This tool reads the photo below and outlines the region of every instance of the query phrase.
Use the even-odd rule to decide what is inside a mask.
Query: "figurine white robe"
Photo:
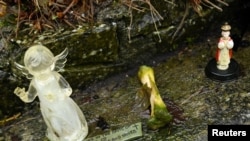
[[[34,78],[31,83],[36,88],[37,92],[40,102],[40,108],[44,119],[48,128],[47,134],[48,138],[54,141],[82,141],[82,139],[86,137],[88,132],[87,128],[87,124],[85,119],[81,111],[74,101],[69,97],[72,91],[69,85],[65,85],[66,83],[62,76],[56,72],[53,72],[49,75],[47,80],[41,80]],[[59,85],[62,84],[62,86]]]
[[[228,69],[230,62],[230,60],[232,56],[232,49],[234,45],[233,41],[229,36],[228,39],[225,39],[221,38],[218,44],[217,57],[217,68],[221,70],[225,70]]]

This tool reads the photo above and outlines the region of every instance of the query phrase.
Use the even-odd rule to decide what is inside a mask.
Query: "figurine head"
[[[221,26],[221,30],[224,31],[230,31],[231,30],[231,26],[226,22],[225,21],[224,25]]]
[[[38,74],[36,73],[41,73],[45,71],[50,69],[54,62],[54,56],[52,52],[47,48],[45,46],[39,45],[35,45],[31,47],[26,51],[24,58],[24,63],[27,70],[33,75]]]
[[[225,21],[224,25],[221,26],[222,33],[221,31],[221,33],[223,37],[229,37],[231,28],[231,26],[226,22]]]

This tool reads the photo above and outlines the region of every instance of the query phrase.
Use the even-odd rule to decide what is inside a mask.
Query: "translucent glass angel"
[[[62,70],[67,60],[66,59],[68,52],[67,48],[61,53],[55,57],[49,49],[41,45],[36,45],[29,48],[26,52],[24,58],[24,66],[17,63],[15,63],[18,69],[20,69],[31,81],[28,91],[25,91],[25,88],[21,88],[17,87],[14,91],[15,94],[20,97],[21,100],[27,103],[33,101],[37,95],[40,101],[40,108],[44,119],[47,126],[47,137],[52,141],[81,141],[87,136],[88,132],[88,126],[85,118],[82,112],[75,102],[70,98],[72,91],[71,87],[68,83],[58,72]]]

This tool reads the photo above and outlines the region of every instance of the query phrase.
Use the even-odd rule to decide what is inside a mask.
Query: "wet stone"
[[[138,103],[135,101],[136,93],[141,86],[137,77],[137,73],[138,67],[135,67],[133,71],[120,74],[94,84],[83,90],[78,90],[72,95],[82,110],[89,124],[90,133],[87,138],[91,138],[100,135],[119,129],[127,125],[131,125],[138,122],[142,122],[142,129],[143,135],[134,141],[161,140],[170,140],[205,141],[207,136],[207,124],[250,124],[250,116],[249,105],[250,101],[248,88],[250,85],[248,81],[250,78],[250,70],[244,68],[245,75],[236,80],[225,83],[214,81],[206,77],[204,70],[207,62],[211,59],[210,57],[204,58],[200,55],[208,53],[206,49],[198,44],[197,46],[189,47],[191,51],[183,53],[181,61],[178,55],[166,56],[166,61],[158,62],[153,66],[155,73],[155,78],[158,85],[159,91],[170,112],[175,115],[175,122],[168,125],[155,131],[148,129],[146,124],[150,113],[149,109],[139,112],[135,112],[133,108]],[[1,136],[7,139],[38,139],[46,140],[45,134],[46,128],[38,111],[31,110],[27,113],[24,113],[10,124],[3,126]],[[239,62],[245,66],[250,66],[250,59],[243,54],[250,51],[250,47],[245,48],[239,48],[238,52],[234,53],[234,58]],[[99,127],[105,127],[104,131]],[[102,117],[99,121],[97,117]],[[197,64],[204,67],[200,68]],[[214,37],[213,41],[217,41]],[[93,98],[97,96],[98,94],[98,98]],[[180,52],[179,50],[176,54]]]

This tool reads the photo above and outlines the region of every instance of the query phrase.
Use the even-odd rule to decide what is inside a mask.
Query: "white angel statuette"
[[[31,81],[28,91],[25,91],[25,88],[21,88],[17,87],[14,91],[15,94],[20,97],[21,100],[27,103],[33,101],[37,95],[40,101],[40,108],[44,119],[47,126],[47,137],[52,141],[81,141],[87,136],[88,132],[88,126],[85,118],[82,112],[75,102],[70,98],[72,91],[71,87],[68,83],[58,72],[62,70],[67,60],[66,59],[68,52],[67,48],[61,53],[55,57],[49,49],[41,45],[36,45],[29,48],[26,52],[24,58],[24,66],[16,63],[17,68],[21,70]]]

